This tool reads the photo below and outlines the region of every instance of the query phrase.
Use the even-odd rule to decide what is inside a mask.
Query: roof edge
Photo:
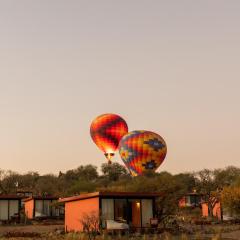
[[[60,197],[52,196],[44,196],[46,197],[40,196],[31,196],[33,197],[28,197],[23,200],[25,202],[32,200],[58,200],[59,198]]]
[[[125,197],[123,196],[130,197],[158,197],[164,195],[161,193],[157,192],[153,193],[145,192],[106,192],[102,191],[104,192],[97,192],[82,194],[75,196],[68,197],[59,199],[59,202],[68,202],[80,200],[92,198],[104,196],[107,197]]]

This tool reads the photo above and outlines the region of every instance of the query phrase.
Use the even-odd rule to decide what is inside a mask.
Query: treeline
[[[31,192],[35,195],[45,196],[48,195],[52,195],[62,197],[81,193],[82,192],[90,192],[95,191],[108,186],[112,183],[117,181],[122,178],[126,178],[131,179],[125,167],[116,163],[110,164],[112,165],[104,164],[101,167],[101,174],[98,173],[96,166],[90,165],[80,166],[75,169],[69,170],[64,173],[60,171],[58,175],[54,174],[49,174],[41,175],[37,172],[29,172],[24,174],[16,173],[18,172],[0,170],[0,194],[13,194],[19,192]]]
[[[52,195],[62,197],[69,196],[85,192],[90,192],[103,190],[114,191],[156,192],[162,193],[162,197],[159,200],[163,206],[159,208],[160,214],[167,214],[168,211],[173,213],[177,207],[179,199],[186,194],[194,191],[203,194],[203,199],[209,204],[210,214],[217,200],[222,200],[227,208],[240,214],[240,168],[230,166],[224,169],[218,169],[212,170],[206,169],[196,172],[173,174],[166,172],[155,173],[150,171],[143,176],[131,177],[125,167],[117,163],[110,164],[112,165],[104,164],[101,167],[101,174],[98,173],[96,166],[90,165],[81,166],[75,169],[69,170],[65,173],[61,172],[57,175],[51,174],[41,175],[37,172],[29,172],[25,174],[20,174],[15,172],[0,170],[0,190],[1,194],[9,194],[21,191],[31,191],[36,195]]]

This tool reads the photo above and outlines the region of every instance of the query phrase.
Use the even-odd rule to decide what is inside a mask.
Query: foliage
[[[240,186],[240,168],[230,166],[224,169],[219,169],[211,170],[207,169],[194,173],[181,173],[173,175],[165,171],[158,173],[151,171],[146,171],[144,175],[135,177],[131,177],[125,167],[117,163],[112,163],[111,165],[105,164],[101,165],[101,174],[97,171],[97,167],[89,164],[84,166],[82,165],[75,169],[69,170],[65,172],[60,172],[58,175],[50,174],[41,175],[37,172],[29,172],[25,174],[21,174],[11,171],[0,170],[0,191],[2,194],[15,193],[19,191],[31,191],[36,195],[53,195],[61,197],[70,196],[84,192],[103,191],[122,191],[145,192],[158,192],[162,194],[157,200],[157,208],[158,216],[161,221],[168,216],[177,212],[179,199],[185,195],[194,191],[203,194],[203,200],[209,204],[211,216],[214,206],[221,196],[226,206],[234,212],[238,212],[238,192],[237,190]],[[228,190],[229,194],[225,194]],[[222,194],[220,192],[224,189]]]
[[[219,187],[217,188],[222,188],[224,186],[228,186],[232,185],[239,179],[240,175],[240,169],[236,167],[230,166],[224,169],[220,169],[214,170],[214,174],[216,185]]]
[[[87,235],[89,240],[94,240],[98,234],[99,230],[99,217],[97,213],[93,211],[89,214],[84,214],[80,220],[81,223],[83,228],[83,233],[84,231]]]
[[[231,216],[240,217],[240,187],[233,186],[235,187],[225,187],[222,192],[221,194],[221,198],[224,209],[226,209],[228,213],[230,213]]]
[[[82,166],[82,165],[77,168],[78,169],[70,170],[69,170],[65,173],[67,174],[61,174],[61,177],[63,177],[68,181],[77,180],[82,179],[80,180],[92,181],[97,179],[98,177],[97,167],[94,166],[89,164],[90,165]]]
[[[101,170],[102,172],[104,177],[109,181],[115,181],[119,180],[120,177],[124,175],[127,175],[127,171],[125,167],[117,163],[114,163],[110,164],[104,163],[103,165],[102,163]]]

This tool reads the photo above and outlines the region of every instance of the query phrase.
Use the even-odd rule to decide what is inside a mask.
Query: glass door
[[[114,199],[114,217],[115,221],[120,222],[127,223],[127,199]]]
[[[141,204],[142,214],[142,226],[145,227],[150,227],[150,219],[153,218],[153,200],[151,199],[142,199],[141,202],[142,206]]]

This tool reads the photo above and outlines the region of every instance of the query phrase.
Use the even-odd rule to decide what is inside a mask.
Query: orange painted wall
[[[132,223],[134,227],[141,227],[141,212],[140,205],[137,205],[136,202],[132,202]]]
[[[32,199],[33,200],[26,201],[24,205],[25,205],[25,213],[28,219],[33,219],[34,205],[34,200]]]
[[[93,198],[68,202],[65,203],[65,230],[66,232],[75,231],[75,232],[82,231],[82,225],[80,221],[85,214],[90,214],[93,212],[99,215],[99,199],[100,198],[97,197]]]
[[[186,205],[186,197],[184,197],[180,199],[179,202],[179,207],[185,207]]]
[[[217,202],[213,210],[213,215],[216,216],[220,221],[221,219],[221,205],[219,201],[218,204]]]
[[[203,203],[202,206],[202,216],[204,217],[208,217],[208,207],[207,203]]]
[[[217,217],[220,221],[221,219],[221,206],[220,202],[217,202],[214,207],[213,212],[213,216]],[[207,203],[203,203],[202,206],[202,215],[203,217],[207,217],[209,216],[208,211],[208,205]]]

